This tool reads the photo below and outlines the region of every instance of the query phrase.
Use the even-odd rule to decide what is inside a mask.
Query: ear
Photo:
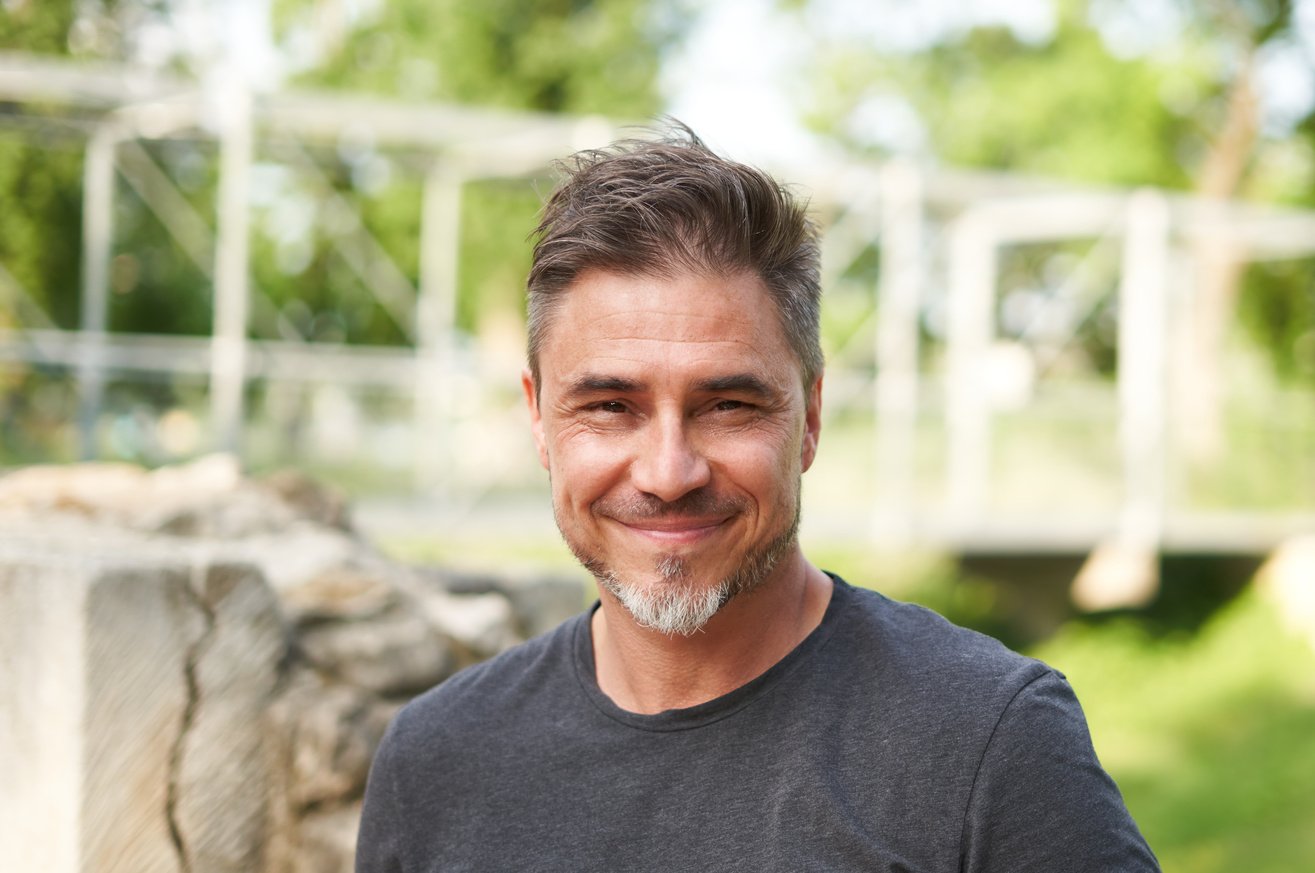
[[[811,467],[816,455],[820,433],[822,400],[822,375],[819,375],[807,391],[805,415],[805,427],[802,444],[801,459],[801,471],[806,471]]]
[[[542,417],[538,401],[538,395],[532,374],[527,366],[522,372],[522,385],[529,411],[532,434],[535,442],[541,464],[545,469],[549,468],[547,449],[544,434]]]

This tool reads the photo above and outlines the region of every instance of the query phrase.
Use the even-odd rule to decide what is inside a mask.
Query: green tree
[[[32,122],[42,118],[42,108],[0,104],[0,203],[0,264],[9,275],[0,280],[14,282],[61,325],[72,325],[76,320],[80,234],[67,232],[80,226],[81,142],[78,134],[47,128],[34,137]],[[30,2],[0,5],[0,51],[29,51],[65,55],[69,52],[68,35],[76,18],[76,0],[54,0],[42,3]],[[0,287],[0,322],[21,320],[8,295]]]
[[[304,81],[347,89],[416,98],[555,112],[596,113],[618,116],[649,115],[658,107],[655,86],[661,49],[676,33],[651,0],[489,0],[480,4],[453,0],[390,0],[370,19],[320,36],[327,56],[302,75]],[[322,3],[286,0],[277,6],[277,29],[284,34],[307,26],[307,18],[322,14]]]
[[[657,108],[656,78],[661,51],[675,33],[661,13],[683,0],[503,0],[477,4],[448,0],[391,0],[371,5],[335,0],[274,0],[276,48],[302,60],[291,85],[378,93],[383,98],[643,118]],[[379,245],[414,283],[419,271],[420,178],[432,156],[345,141],[288,149],[285,143],[263,141],[257,146],[256,212],[251,243],[255,294],[252,331],[258,335],[387,344],[407,341],[395,318],[369,296],[343,256],[344,230],[329,202],[351,203]],[[0,103],[0,264],[61,327],[76,327],[79,307],[83,152],[95,111]],[[128,181],[129,162],[146,152],[198,218],[213,228],[217,150],[201,138],[126,144],[120,151],[122,173],[116,180],[110,326],[119,331],[203,334],[210,330],[209,256],[174,238],[175,216],[158,217]],[[162,62],[176,72],[204,72],[216,48],[183,38],[182,16],[203,9],[218,16],[224,7],[153,0],[13,0],[0,5],[0,50],[130,62],[140,58],[147,28],[175,27],[174,54]],[[539,203],[532,179],[470,182],[463,197],[459,325],[475,331],[487,313],[521,313],[527,242]],[[27,403],[35,374],[10,371],[0,399],[5,426],[20,419],[12,405]],[[0,325],[19,321],[10,299],[0,292]],[[309,35],[312,52],[297,54]]]
[[[275,30],[281,41],[313,34],[320,58],[297,77],[299,84],[376,93],[411,100],[430,100],[556,113],[591,114],[640,119],[653,115],[659,105],[656,83],[662,49],[676,36],[675,17],[661,14],[672,0],[493,0],[481,4],[450,0],[390,0],[368,19],[325,26],[323,3],[288,0],[277,5]],[[486,315],[522,311],[523,278],[528,268],[527,236],[540,202],[534,186],[526,179],[470,182],[463,193],[457,324],[474,331]],[[418,196],[414,185],[396,184],[371,194],[356,190],[345,167],[332,169],[339,191],[358,206],[367,226],[406,272],[418,272]],[[321,288],[334,259],[331,248],[321,243],[308,269],[318,272]],[[303,276],[291,276],[274,295],[281,300],[297,295]],[[388,334],[387,320],[376,315],[364,320]],[[405,159],[383,154],[398,170],[407,167]],[[358,160],[379,160],[376,153],[353,156]]]
[[[1053,27],[1045,34],[1021,34],[1003,25],[946,26],[922,46],[884,48],[868,33],[817,32],[815,52],[821,61],[810,123],[851,148],[881,154],[901,146],[854,123],[869,108],[907,107],[922,137],[917,144],[948,165],[1008,170],[1082,182],[1161,186],[1218,198],[1247,198],[1315,205],[1315,164],[1309,157],[1315,144],[1315,105],[1296,118],[1265,117],[1258,82],[1275,55],[1302,51],[1292,0],[1161,0],[1053,0]],[[1222,343],[1239,304],[1244,310],[1240,319],[1273,355],[1279,372],[1314,382],[1313,342],[1294,342],[1292,326],[1275,314],[1306,311],[1299,297],[1310,293],[1307,285],[1290,279],[1302,271],[1245,267],[1245,252],[1203,245],[1192,254],[1203,265],[1196,307],[1196,389],[1204,457],[1216,452],[1220,427],[1218,389]],[[804,22],[826,0],[787,3]]]
[[[950,164],[1019,171],[1081,181],[1198,189],[1219,197],[1242,193],[1249,161],[1261,142],[1253,92],[1256,60],[1264,47],[1284,40],[1291,30],[1291,2],[1193,3],[1165,0],[1178,13],[1173,22],[1163,23],[1153,45],[1116,48],[1100,25],[1135,15],[1138,5],[1128,0],[1054,0],[1054,26],[1045,36],[1023,35],[1002,24],[949,28],[931,43],[910,50],[882,49],[869,40],[822,35],[819,56],[826,58],[818,77],[822,99],[812,121],[859,150],[873,145],[847,132],[846,120],[871,97],[889,96],[907,102],[917,115],[931,153]],[[1254,7],[1254,16],[1231,12]]]

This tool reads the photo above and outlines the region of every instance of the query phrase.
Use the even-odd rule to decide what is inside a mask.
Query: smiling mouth
[[[631,531],[664,545],[672,545],[695,544],[711,535],[721,528],[730,517],[705,519],[661,518],[627,520],[613,519]]]

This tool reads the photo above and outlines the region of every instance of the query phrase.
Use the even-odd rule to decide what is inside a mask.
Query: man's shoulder
[[[988,698],[1002,704],[1037,678],[1056,672],[1042,662],[1013,651],[994,638],[956,624],[925,606],[893,599],[873,590],[855,587],[841,581],[839,590],[844,590],[845,623],[848,631],[844,636],[845,659],[853,659],[857,670],[873,675],[887,693],[893,688],[916,689],[920,695],[968,702]]]
[[[544,634],[506,650],[490,659],[467,667],[407,703],[394,719],[390,732],[392,741],[403,745],[413,742],[429,743],[437,735],[455,736],[468,731],[486,731],[492,725],[514,723],[509,717],[514,713],[536,705],[536,701],[560,695],[562,683],[573,682],[575,672],[571,667],[576,634],[586,615],[577,615]]]

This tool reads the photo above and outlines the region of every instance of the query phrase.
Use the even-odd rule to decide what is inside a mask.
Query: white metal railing
[[[24,328],[0,331],[0,362],[61,368],[78,376],[84,452],[90,454],[107,376],[114,373],[183,374],[207,381],[217,447],[238,447],[246,385],[254,380],[378,387],[412,398],[416,481],[432,493],[454,480],[454,426],[460,416],[457,383],[481,378],[456,353],[455,311],[460,202],[468,180],[525,175],[581,147],[604,143],[615,128],[605,121],[431,105],[408,105],[347,95],[204,92],[196,82],[117,67],[88,68],[45,59],[0,54],[0,99],[71,107],[87,130],[80,330],[56,331],[0,270],[0,304],[9,299]],[[862,330],[871,341],[851,343],[831,361],[831,382],[873,414],[868,533],[887,540],[985,537],[1000,542],[1049,522],[1055,542],[1101,538],[1146,545],[1185,537],[1190,514],[1171,504],[1174,394],[1184,386],[1183,323],[1194,293],[1183,266],[1192,251],[1218,244],[1249,260],[1315,256],[1315,212],[1203,200],[1162,191],[1091,188],[997,174],[931,170],[913,163],[837,163],[774,168],[808,193],[818,214],[827,216],[827,282],[852,288],[851,267],[875,243],[882,263]],[[990,383],[1001,350],[996,326],[1002,256],[1012,246],[1095,240],[1118,276],[1109,291],[1118,303],[1118,369],[1109,432],[1118,447],[1118,508],[1092,513],[1065,506],[1056,518],[1008,521],[992,503],[999,409]],[[314,180],[316,165],[302,144],[332,143],[365,129],[376,144],[424,153],[419,275],[410,277],[368,236],[350,204],[323,183],[323,207],[336,213],[350,267],[412,339],[413,345],[385,348],[250,339],[249,322],[273,308],[252,281],[248,253],[251,161],[258,142]],[[214,287],[213,335],[203,337],[128,335],[107,330],[115,175],[125,178]],[[216,138],[221,152],[215,234],[139,144],[148,139],[181,135]],[[919,501],[920,420],[931,408],[944,420],[942,498],[928,508]],[[1054,349],[1032,349],[1028,331],[1014,344],[1040,370]],[[938,306],[945,325],[928,347],[923,335]],[[1090,278],[1074,273],[1074,288]]]

